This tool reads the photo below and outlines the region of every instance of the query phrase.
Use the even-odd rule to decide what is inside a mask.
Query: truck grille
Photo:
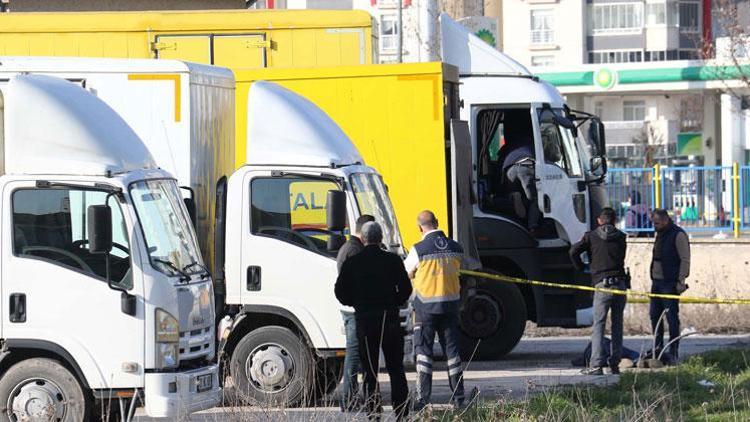
[[[180,332],[179,349],[179,357],[181,361],[190,360],[207,356],[213,354],[213,348],[214,340],[213,329],[211,325],[190,331]]]

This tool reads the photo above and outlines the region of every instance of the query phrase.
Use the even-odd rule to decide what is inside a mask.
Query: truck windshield
[[[144,235],[151,265],[159,271],[171,276],[193,274],[204,271],[194,232],[180,194],[176,185],[173,180],[148,180],[134,183],[130,185],[130,192]]]
[[[400,253],[402,244],[395,215],[384,184],[380,176],[372,173],[359,173],[351,176],[351,185],[356,198],[360,214],[369,214],[374,216],[377,222],[381,224],[383,229],[383,242],[390,252]]]
[[[552,113],[562,116],[562,110],[541,109],[540,112],[540,129],[545,162],[562,168],[570,177],[577,177],[582,175],[582,166],[576,143],[576,139],[573,134],[571,129],[565,127],[556,121]]]

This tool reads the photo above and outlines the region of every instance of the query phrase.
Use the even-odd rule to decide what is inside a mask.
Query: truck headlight
[[[156,309],[156,329],[155,334],[157,343],[179,343],[179,324],[176,318],[167,312],[161,309]]]
[[[179,360],[179,324],[176,318],[167,312],[161,309],[157,309],[155,314],[156,318],[155,336],[156,362],[156,366],[159,368],[173,367],[178,366]]]
[[[156,346],[157,351],[156,354],[156,366],[159,368],[164,368],[177,367],[179,362],[178,361],[178,352],[179,344],[175,343],[157,343]]]

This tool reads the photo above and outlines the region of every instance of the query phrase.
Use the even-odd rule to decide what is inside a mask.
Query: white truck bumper
[[[145,398],[145,412],[149,417],[174,418],[187,415],[194,412],[211,408],[220,404],[221,396],[221,390],[218,377],[219,372],[218,365],[212,365],[189,371],[170,373],[146,373],[145,378],[144,394]],[[210,387],[204,391],[198,392],[199,383],[203,382],[203,388],[206,388],[206,380],[210,375],[211,381]]]

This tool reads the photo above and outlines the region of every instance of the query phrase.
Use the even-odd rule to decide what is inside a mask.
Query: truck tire
[[[527,318],[527,311],[523,295],[515,285],[483,279],[478,279],[474,294],[462,297],[460,317],[461,345],[461,351],[462,359],[467,363],[469,359],[478,360],[491,360],[499,358],[510,352],[519,343],[524,331]]]
[[[32,358],[14,364],[0,379],[0,404],[5,410],[0,416],[1,421],[23,421],[27,420],[73,422],[88,420],[90,416],[89,401],[80,383],[72,373],[56,360],[45,358]]]
[[[247,404],[265,406],[295,406],[309,401],[312,395],[314,384],[313,372],[315,365],[312,354],[305,341],[288,328],[277,326],[266,326],[254,330],[245,335],[236,346],[230,359],[230,372],[239,395]]]

